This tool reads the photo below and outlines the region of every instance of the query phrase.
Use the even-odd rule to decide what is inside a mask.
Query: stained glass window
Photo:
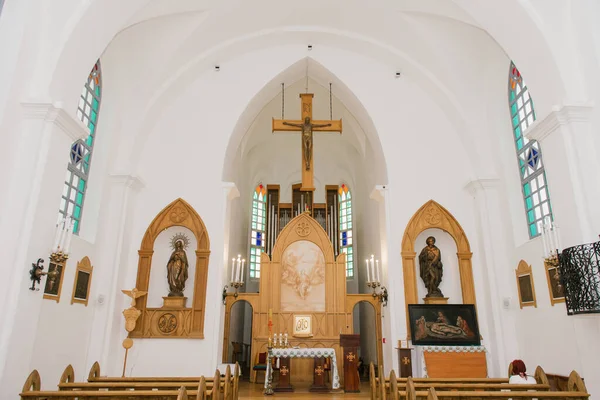
[[[552,217],[552,211],[549,193],[545,173],[541,149],[537,141],[527,139],[524,134],[536,118],[533,102],[523,79],[515,65],[511,62],[509,73],[509,104],[515,144],[521,181],[521,185],[524,201],[528,231],[530,238],[538,236],[541,232],[543,220],[547,216]]]
[[[350,278],[354,276],[354,265],[353,240],[352,201],[351,193],[348,187],[343,183],[338,190],[339,214],[339,229],[340,251],[346,254],[346,277]]]
[[[73,232],[78,234],[80,227],[86,190],[88,185],[93,148],[96,138],[96,131],[102,92],[101,91],[102,84],[100,63],[98,59],[91,71],[81,93],[76,116],[88,127],[89,135],[85,140],[81,139],[73,143],[70,149],[68,168],[66,172],[65,182],[61,199],[59,213],[59,220],[70,215],[74,222]]]
[[[266,233],[265,229],[266,225],[266,199],[267,191],[266,187],[260,184],[255,189],[253,193],[252,207],[251,224],[250,252],[249,261],[249,270],[250,278],[260,279],[261,254],[265,249]]]

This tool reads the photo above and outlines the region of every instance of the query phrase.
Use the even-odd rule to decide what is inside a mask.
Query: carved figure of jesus
[[[289,123],[284,121],[283,124],[285,125],[302,128],[302,139],[304,151],[304,156],[305,166],[306,170],[310,170],[310,165],[312,156],[313,138],[313,128],[317,128],[331,126],[331,123],[325,124],[315,124],[311,123],[311,118],[307,116],[302,124]]]

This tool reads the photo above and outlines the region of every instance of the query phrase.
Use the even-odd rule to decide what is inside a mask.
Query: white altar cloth
[[[336,359],[336,354],[334,348],[300,348],[296,349],[292,348],[273,348],[268,352],[267,369],[264,388],[267,388],[269,378],[272,378],[272,372],[271,359],[283,357],[286,358],[313,358],[326,357],[331,358],[332,374],[332,389],[339,389],[340,385]]]

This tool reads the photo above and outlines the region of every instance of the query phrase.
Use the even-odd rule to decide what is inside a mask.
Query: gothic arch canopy
[[[407,252],[414,251],[414,247],[415,241],[419,234],[427,229],[434,228],[440,229],[448,233],[455,240],[458,252],[470,252],[470,245],[465,233],[461,226],[451,213],[438,203],[431,199],[421,207],[413,216],[406,227],[402,242],[402,251]]]
[[[181,226],[187,228],[194,233],[196,237],[198,250],[210,250],[210,243],[207,231],[202,219],[191,205],[181,198],[178,198],[167,206],[156,216],[147,229],[142,241],[140,250],[152,250],[155,240],[162,231],[172,226]]]
[[[147,295],[138,300],[138,308],[142,313],[134,330],[130,333],[130,337],[155,338],[204,338],[204,323],[207,279],[210,250],[210,243],[207,230],[201,218],[191,205],[179,197],[163,209],[153,220],[147,229],[140,246],[136,288],[141,291],[148,291],[154,250],[154,243],[159,234],[170,227],[175,226],[184,227],[192,231],[196,239],[196,266],[193,295],[191,307],[177,307],[147,308]],[[165,331],[163,322],[167,317],[170,322],[171,329]]]
[[[402,260],[405,291],[405,297],[407,325],[407,330],[410,338],[410,322],[408,318],[408,304],[419,304],[417,285],[415,241],[420,233],[427,229],[434,228],[440,229],[448,233],[456,243],[463,304],[476,304],[475,289],[472,268],[472,254],[466,234],[454,216],[442,206],[433,200],[428,200],[413,216],[406,227],[402,241]]]

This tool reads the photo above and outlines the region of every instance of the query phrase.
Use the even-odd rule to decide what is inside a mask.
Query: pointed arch
[[[96,130],[98,122],[103,88],[100,60],[98,60],[90,72],[80,95],[77,110],[77,116],[88,129],[89,135],[85,140],[79,139],[72,144],[69,154],[69,161],[59,208],[59,220],[66,224],[71,223],[73,233],[79,234],[86,192],[89,184],[90,171],[94,147],[96,140]]]
[[[405,291],[405,298],[407,322],[407,330],[410,338],[410,326],[408,318],[408,304],[419,304],[418,298],[416,268],[416,262],[415,241],[419,234],[427,229],[436,228],[444,231],[450,235],[456,243],[463,304],[476,304],[476,300],[472,266],[472,254],[467,236],[461,226],[451,213],[438,203],[433,200],[429,200],[416,212],[410,220],[405,230],[402,241],[402,260]]]
[[[208,268],[210,252],[210,243],[208,233],[204,223],[193,207],[183,199],[178,198],[158,213],[147,229],[142,240],[139,255],[136,288],[141,291],[148,291],[149,285],[152,256],[154,252],[154,244],[156,239],[162,231],[173,226],[179,226],[184,227],[192,231],[196,239],[196,270],[194,282],[194,293],[191,308],[169,309],[170,313],[175,314],[176,320],[181,327],[176,330],[174,334],[165,335],[156,329],[156,321],[160,318],[163,308],[153,309],[147,308],[147,295],[138,299],[137,308],[142,312],[134,330],[130,333],[130,337],[159,337],[204,338],[204,322],[206,295]]]
[[[515,148],[517,157],[529,236],[533,238],[541,234],[542,227],[547,219],[553,220],[552,210],[541,146],[536,140],[530,140],[525,136],[525,132],[536,119],[536,114],[532,98],[521,74],[512,61],[509,68],[508,91],[509,106],[514,136]]]

